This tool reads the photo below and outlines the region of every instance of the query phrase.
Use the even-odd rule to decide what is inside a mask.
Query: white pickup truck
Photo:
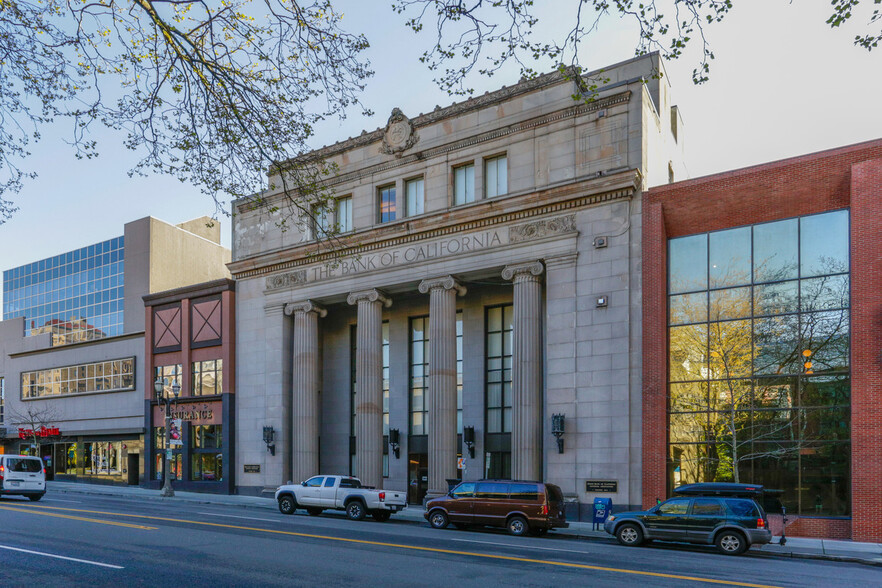
[[[324,509],[344,510],[351,520],[363,520],[368,513],[377,521],[387,521],[393,513],[406,508],[406,493],[362,487],[360,480],[351,476],[328,475],[313,476],[302,483],[283,485],[278,488],[275,495],[281,513],[290,515],[300,508],[305,509],[310,516],[319,516]]]

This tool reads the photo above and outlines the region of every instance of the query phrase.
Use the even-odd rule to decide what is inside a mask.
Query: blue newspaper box
[[[611,498],[602,498],[598,497],[594,499],[593,506],[593,524],[595,529],[604,524],[606,520],[611,514],[612,502]]]

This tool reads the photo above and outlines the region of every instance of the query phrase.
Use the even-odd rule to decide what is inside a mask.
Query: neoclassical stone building
[[[237,280],[237,483],[239,492],[250,493],[320,473],[352,473],[371,485],[408,491],[412,503],[447,489],[446,479],[493,477],[548,480],[561,486],[572,502],[591,503],[586,481],[616,482],[611,495],[616,506],[641,503],[641,194],[650,186],[681,176],[682,123],[655,54],[606,67],[600,76],[607,79],[595,101],[574,101],[575,84],[554,73],[410,118],[395,108],[386,127],[324,148],[315,154],[337,164],[337,174],[328,180],[337,198],[332,212],[317,222],[339,225],[342,235],[331,243],[314,239],[315,226],[279,231],[277,215],[240,204],[235,215],[232,273]],[[553,415],[563,415],[562,446],[552,432]]]

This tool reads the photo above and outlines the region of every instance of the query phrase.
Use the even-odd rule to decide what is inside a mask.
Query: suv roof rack
[[[726,496],[757,497],[762,496],[764,489],[763,485],[747,484],[723,483],[697,483],[680,486],[673,491],[674,495],[689,496]]]

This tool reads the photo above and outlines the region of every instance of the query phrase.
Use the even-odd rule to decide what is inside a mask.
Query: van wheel
[[[526,519],[520,516],[513,516],[508,520],[507,527],[509,534],[516,536],[522,536],[529,532],[528,524]]]
[[[358,500],[354,500],[347,505],[346,510],[347,515],[350,520],[360,521],[364,519],[366,515],[366,512],[363,504]]]
[[[296,507],[296,503],[293,497],[289,495],[285,495],[280,497],[278,501],[279,509],[281,513],[287,515],[291,515],[295,513]]]
[[[436,529],[443,529],[447,527],[449,523],[449,520],[446,514],[441,510],[436,510],[430,514],[429,521],[431,526]]]
[[[638,546],[643,543],[643,534],[642,530],[639,526],[632,524],[623,524],[616,530],[616,536],[619,543],[625,546]]]
[[[31,501],[38,501],[44,496],[41,494],[39,495],[30,495],[28,496]]]
[[[717,536],[716,543],[718,550],[722,553],[728,555],[738,555],[744,552],[747,548],[747,543],[745,538],[740,532],[727,530],[722,532]]]
[[[314,507],[311,507],[306,509],[309,516],[311,516],[315,517],[321,515],[323,511],[323,509]]]
[[[384,510],[376,510],[371,513],[373,519],[379,522],[385,522],[389,520],[391,516],[391,512]]]

